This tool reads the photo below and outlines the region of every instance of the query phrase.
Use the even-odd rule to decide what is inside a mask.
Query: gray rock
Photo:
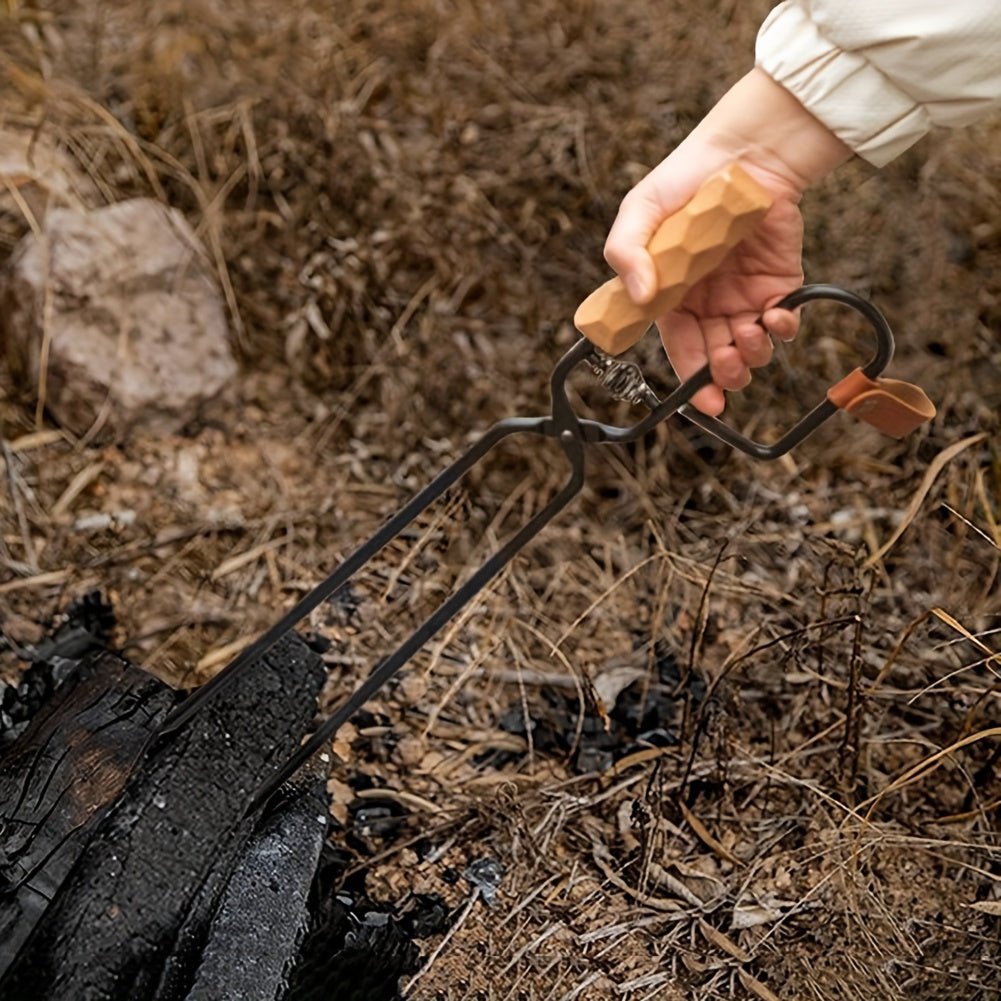
[[[0,305],[0,329],[15,376],[26,391],[43,395],[46,408],[61,425],[80,435],[97,428],[121,435],[136,429],[171,433],[193,417],[200,403],[217,395],[236,372],[223,304],[203,247],[180,213],[150,199],[136,199],[96,210],[56,209],[48,211],[40,235],[27,235],[16,248],[4,280]]]

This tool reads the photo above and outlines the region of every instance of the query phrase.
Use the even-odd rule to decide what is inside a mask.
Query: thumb
[[[679,147],[624,196],[606,241],[604,252],[605,259],[622,279],[631,298],[640,306],[654,299],[658,281],[654,261],[646,248],[657,229],[664,220],[684,206],[708,175],[704,165],[696,169],[691,157],[681,155],[683,147]]]
[[[645,304],[653,298],[657,289],[657,277],[654,262],[646,248],[664,215],[657,201],[647,196],[642,182],[624,197],[604,247],[604,258],[621,278],[631,299],[638,304]]]

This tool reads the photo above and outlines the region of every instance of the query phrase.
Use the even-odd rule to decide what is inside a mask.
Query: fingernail
[[[624,282],[628,293],[635,302],[641,303],[645,301],[646,297],[646,284],[638,274],[633,273],[626,276]]]

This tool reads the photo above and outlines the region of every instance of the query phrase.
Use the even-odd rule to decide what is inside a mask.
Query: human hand
[[[776,308],[776,303],[803,283],[802,250],[803,223],[797,203],[806,185],[848,157],[850,151],[786,91],[760,71],[753,71],[730,91],[684,142],[626,195],[606,243],[605,258],[621,276],[632,299],[642,305],[656,294],[656,273],[646,245],[662,221],[682,207],[709,176],[734,160],[773,195],[773,205],[753,234],[734,249],[714,271],[692,287],[680,307],[656,320],[669,358],[680,379],[688,378],[708,362],[715,382],[694,396],[693,405],[708,415],[718,415],[724,408],[724,391],[745,388],[752,368],[767,364],[773,352],[769,333],[783,340],[793,339],[799,327],[796,313]]]
[[[656,319],[667,356],[680,379],[687,379],[709,362],[714,384],[698,392],[691,402],[699,410],[714,417],[724,410],[724,390],[741,390],[751,381],[751,369],[768,364],[773,352],[770,333],[783,340],[793,339],[799,327],[795,312],[775,308],[776,303],[803,283],[801,260],[803,223],[795,198],[759,175],[754,177],[774,195],[773,205],[753,234],[736,247],[716,270],[691,287],[680,307]],[[606,244],[606,258],[624,280],[631,297],[638,302],[649,302],[657,288],[653,262],[644,249],[660,222],[682,207],[687,198],[675,199],[675,167],[668,158],[626,196]]]

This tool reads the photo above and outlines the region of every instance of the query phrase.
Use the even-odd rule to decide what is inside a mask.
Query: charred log
[[[208,931],[193,985],[186,1001],[216,1001],[221,998],[239,998],[243,1001],[277,1001],[285,996],[291,969],[308,923],[307,901],[326,833],[328,804],[323,776],[314,771],[287,793],[246,845],[231,876]]]
[[[314,712],[315,700],[324,677],[322,663],[296,636],[286,637],[269,652],[226,701],[210,705],[183,731],[161,745],[153,747],[99,825],[55,897],[0,982],[0,996],[9,999],[88,1001],[177,995],[188,972],[193,977],[212,907],[251,832],[243,813],[249,797],[280,761],[294,751]]]
[[[174,701],[174,693],[159,681],[111,653],[104,651],[78,664],[0,761],[0,976],[7,969],[66,878],[95,827],[121,789],[153,732]]]
[[[41,1000],[67,998],[184,1001],[237,998],[247,1001],[309,1001],[316,999],[387,1001],[397,998],[400,978],[418,967],[421,957],[415,940],[442,930],[448,919],[442,902],[411,898],[409,912],[400,916],[366,898],[362,885],[338,892],[344,861],[324,843],[328,813],[321,763],[306,768],[258,821],[242,818],[249,792],[298,742],[308,723],[324,671],[298,638],[287,638],[248,677],[246,686],[200,716],[185,732],[159,746],[150,740],[177,694],[140,669],[100,646],[101,629],[69,615],[57,632],[34,647],[44,705],[30,707],[33,718],[0,761],[0,998]]]

